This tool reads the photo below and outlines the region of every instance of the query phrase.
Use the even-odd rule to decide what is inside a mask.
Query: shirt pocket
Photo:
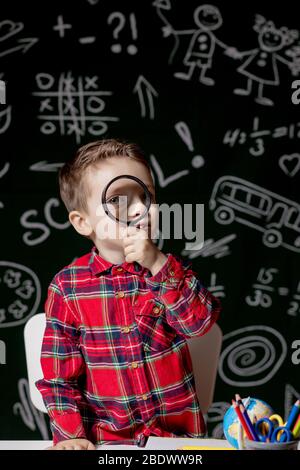
[[[159,352],[164,351],[170,348],[176,335],[176,331],[167,323],[165,316],[165,306],[160,303],[153,298],[147,299],[140,298],[139,303],[141,305],[133,307],[137,325],[142,341],[145,352]]]

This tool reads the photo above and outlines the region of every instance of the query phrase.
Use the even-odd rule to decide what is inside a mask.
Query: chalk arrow
[[[46,161],[41,161],[31,165],[29,169],[32,171],[47,172],[54,172],[58,171],[59,168],[63,166],[64,163],[49,163]]]
[[[20,51],[24,54],[25,53],[34,45],[40,40],[37,38],[23,38],[18,40],[19,45],[9,49],[5,51],[0,52],[0,57],[2,57],[9,54]]]
[[[154,109],[153,96],[158,97],[158,93],[148,81],[142,75],[139,76],[135,86],[133,92],[138,94],[141,109],[141,113],[142,117],[146,117],[146,100],[148,101],[149,111],[149,115],[150,119],[154,119]]]
[[[154,155],[150,155],[150,157],[151,163],[155,171],[158,178],[159,186],[163,188],[167,186],[169,184],[188,174],[189,174],[189,170],[183,170],[172,175],[167,177],[165,177],[163,172],[155,156]]]

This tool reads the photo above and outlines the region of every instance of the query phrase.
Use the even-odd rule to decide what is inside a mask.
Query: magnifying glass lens
[[[146,185],[140,180],[138,178],[131,175],[122,175],[111,180],[102,193],[102,204],[107,215],[114,220],[129,225],[134,225],[147,216],[151,203],[151,195]]]

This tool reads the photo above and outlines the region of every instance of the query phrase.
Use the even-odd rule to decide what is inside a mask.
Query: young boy
[[[54,446],[50,449],[95,449],[95,445],[113,441],[120,442],[125,440],[144,447],[148,435],[167,437],[202,437],[205,433],[205,425],[196,395],[190,355],[185,339],[205,334],[217,319],[220,311],[219,301],[204,288],[189,264],[176,255],[161,252],[152,240],[155,229],[155,190],[149,165],[137,145],[111,139],[93,142],[80,148],[74,158],[63,166],[59,175],[61,197],[69,213],[69,220],[78,233],[92,240],[93,246],[90,252],[74,261],[55,275],[49,287],[45,308],[47,322],[43,342],[41,361],[44,378],[35,383],[42,395],[49,414]],[[102,191],[112,179],[121,175],[131,175],[138,178],[148,187],[152,199],[148,215],[136,226],[128,226],[109,218],[101,203]],[[144,192],[135,190],[127,207],[128,220],[133,221],[145,212]],[[117,210],[118,194],[114,189],[108,203]],[[116,238],[111,236],[113,227],[118,229]]]

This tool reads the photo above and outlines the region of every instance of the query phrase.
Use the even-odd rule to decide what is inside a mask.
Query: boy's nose
[[[146,210],[146,207],[142,200],[131,205],[128,209],[128,220],[132,221],[137,218],[141,216],[143,213],[146,217],[147,214],[145,214]]]

